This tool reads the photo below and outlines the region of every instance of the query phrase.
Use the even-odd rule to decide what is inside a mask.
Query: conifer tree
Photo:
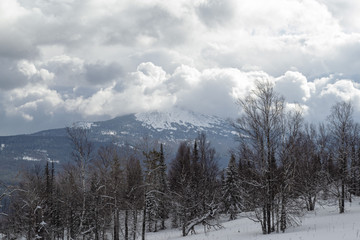
[[[237,166],[235,156],[232,154],[228,164],[228,166],[225,171],[226,175],[223,184],[223,201],[225,206],[225,210],[229,215],[230,213],[230,220],[232,220],[236,219],[236,216],[241,210],[243,202],[242,197],[243,199],[243,194],[241,188],[239,175]]]
[[[194,232],[194,226],[201,223],[205,226],[210,227],[208,222],[209,218],[214,218],[219,208],[220,202],[221,184],[218,180],[218,170],[215,158],[215,151],[207,140],[205,134],[200,134],[196,140],[192,149],[187,142],[182,142],[179,147],[175,159],[172,161],[169,173],[169,178],[170,188],[172,195],[174,210],[172,214],[174,226],[180,224],[182,229],[183,236],[185,236],[190,232]],[[199,148],[197,148],[197,142],[199,143]],[[199,155],[197,155],[197,149],[199,150]]]
[[[158,221],[160,221],[160,229],[165,229],[165,221],[167,217],[168,213],[167,202],[167,195],[168,189],[166,169],[165,159],[164,155],[163,146],[161,143],[159,152],[154,149],[148,153],[144,152],[146,158],[145,163],[145,172],[146,176],[145,178],[146,184],[145,201],[148,221],[148,225],[149,231],[158,231]]]
[[[159,189],[160,207],[160,211],[159,215],[161,222],[161,230],[165,230],[165,221],[168,217],[169,205],[168,192],[169,192],[168,188],[167,177],[166,169],[167,169],[165,161],[164,151],[163,148],[163,143],[162,145],[161,143],[160,148],[159,169],[159,184],[158,191]]]
[[[131,212],[132,218],[132,224],[130,234],[131,240],[136,240],[137,236],[137,232],[138,214],[139,211],[143,206],[144,199],[143,198],[144,195],[143,190],[143,180],[142,171],[139,160],[133,156],[128,159],[126,171],[127,181],[126,199],[127,205]]]
[[[172,202],[172,226],[177,227],[181,226],[184,234],[185,223],[190,219],[191,205],[191,189],[190,185],[191,179],[191,167],[190,158],[191,152],[187,142],[181,142],[178,148],[176,156],[172,161],[170,166],[169,175],[169,185],[173,201]]]

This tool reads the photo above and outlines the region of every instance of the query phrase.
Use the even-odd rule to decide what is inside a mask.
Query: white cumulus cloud
[[[275,82],[275,89],[286,97],[289,106],[296,103],[302,105],[309,120],[314,121],[324,119],[330,106],[337,100],[352,100],[359,113],[360,49],[360,5],[358,1],[348,0],[280,0],[276,1],[260,0],[245,1],[229,0],[184,0],[174,1],[150,0],[144,2],[139,0],[45,1],[2,0],[0,4],[0,104],[4,111],[0,113],[0,134],[31,132],[47,127],[60,127],[72,121],[85,120],[100,120],[119,115],[141,111],[166,109],[176,105],[198,111],[225,116],[237,116],[236,99],[248,94],[255,80],[267,79]]]

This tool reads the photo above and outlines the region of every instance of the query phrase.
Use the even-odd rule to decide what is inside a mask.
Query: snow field
[[[190,235],[186,237],[181,237],[181,230],[177,229],[171,229],[154,233],[147,233],[147,240],[174,240],[178,239],[187,240],[243,240],[310,240],[314,239],[319,240],[338,240],[342,239],[347,240],[353,240],[360,239],[360,198],[355,198],[352,203],[347,202],[345,214],[339,214],[338,211],[337,206],[321,206],[317,205],[316,211],[307,213],[302,219],[302,225],[300,226],[288,228],[285,233],[273,233],[269,235],[263,235],[261,232],[260,224],[252,221],[245,217],[241,216],[237,220],[225,222],[223,223],[224,229],[216,230],[211,230],[204,233],[204,230],[202,226],[197,226],[195,235]]]

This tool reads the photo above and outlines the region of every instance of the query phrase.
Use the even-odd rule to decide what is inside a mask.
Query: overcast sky
[[[177,106],[195,111],[227,117],[235,117],[239,109],[235,103],[237,98],[246,95],[256,79],[269,79],[275,82],[277,91],[285,96],[288,103],[301,103],[308,121],[322,120],[328,115],[330,106],[340,100],[351,100],[354,104],[356,117],[360,117],[360,1],[348,0],[180,0],[173,1],[155,0],[0,0],[0,135],[27,133],[50,128],[63,127],[80,120],[103,120],[130,113],[166,109]]]

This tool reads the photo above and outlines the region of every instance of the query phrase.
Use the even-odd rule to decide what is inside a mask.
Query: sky
[[[159,0],[0,0],[0,135],[12,135],[68,126],[77,121],[98,121],[132,113],[169,109],[179,107],[202,113],[234,118],[239,112],[238,99],[248,94],[256,80],[269,80],[274,82],[276,91],[284,96],[290,107],[294,102],[301,105],[307,121],[316,122],[325,120],[331,106],[338,101],[353,101],[355,118],[360,116],[360,14],[360,1],[348,0],[181,0],[171,1]]]

